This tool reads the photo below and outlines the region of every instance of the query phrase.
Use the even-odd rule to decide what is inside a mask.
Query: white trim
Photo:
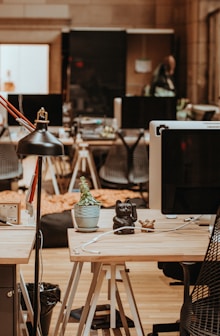
[[[126,31],[126,29],[122,27],[71,27],[70,30],[75,31]]]
[[[146,28],[138,28],[132,29],[133,28],[129,29],[126,29],[126,32],[129,34],[174,34],[174,29],[170,28],[171,29],[159,29],[155,28],[154,30],[154,28],[150,29]]]
[[[71,27],[70,30],[75,31],[124,31],[129,34],[172,34],[174,33],[174,29],[170,28],[158,28],[160,29],[154,28],[134,28],[116,27]]]

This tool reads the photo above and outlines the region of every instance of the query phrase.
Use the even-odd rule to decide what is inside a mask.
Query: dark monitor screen
[[[113,118],[113,106],[114,98],[125,94],[126,53],[126,34],[125,30],[95,30],[79,30],[75,29],[70,32],[70,50],[71,60],[70,64],[71,68],[70,85],[70,98],[73,107],[74,117],[82,116],[101,117],[105,117]]]
[[[122,98],[121,113],[121,128],[125,128],[129,129],[140,128],[149,129],[149,124],[151,120],[176,120],[176,109],[177,101],[176,97],[155,97],[133,96],[126,96]]]
[[[62,121],[63,117],[62,108],[62,95],[60,94],[8,94],[8,101],[29,119],[33,124],[37,116],[37,113],[42,106],[48,113],[48,120],[50,121],[49,126],[62,126],[63,122]],[[17,126],[18,124],[14,117],[8,114],[8,126]]]
[[[162,131],[161,146],[161,151],[162,155],[161,160],[162,184],[162,213],[167,214],[216,214],[218,208],[220,204],[220,133],[219,129],[166,129]]]

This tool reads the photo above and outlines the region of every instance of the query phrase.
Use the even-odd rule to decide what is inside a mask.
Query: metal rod
[[[40,155],[38,158],[38,177],[37,198],[37,202],[36,223],[36,231],[35,252],[35,270],[34,291],[34,320],[33,331],[32,335],[35,336],[37,335],[37,331],[39,320],[39,312],[40,300],[39,279],[39,254],[41,243],[41,222],[40,218],[41,216],[41,193],[42,171],[42,158]]]

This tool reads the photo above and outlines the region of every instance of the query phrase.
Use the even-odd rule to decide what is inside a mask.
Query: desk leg
[[[27,313],[27,317],[30,322],[33,327],[33,310],[29,295],[27,288],[25,284],[25,280],[24,279],[23,274],[20,270],[20,287],[26,307]],[[37,328],[37,335],[40,336],[41,334],[39,326]],[[23,313],[21,305],[20,304],[20,309],[22,317],[23,320]],[[26,326],[26,322],[24,322],[25,326]],[[23,331],[26,332],[26,331],[27,330]],[[28,331],[27,334],[28,336]],[[24,328],[26,329],[28,328]]]
[[[129,277],[124,266],[124,268],[120,270],[120,271],[124,284],[128,298],[129,303],[133,318],[137,333],[139,336],[143,336],[144,334],[143,328],[141,323],[140,318],[135,300]]]
[[[53,165],[52,164],[51,159],[52,158],[48,157],[46,159],[49,166],[50,171],[53,185],[54,189],[56,195],[59,195],[60,193],[58,185],[55,174]]]
[[[83,331],[83,336],[88,336],[90,332],[91,326],[95,312],[98,299],[104,277],[106,273],[107,272],[102,269],[102,264],[98,264],[97,266],[96,264],[94,275],[92,281],[86,301],[84,309],[83,309],[78,329],[77,334],[76,336],[81,336],[84,325],[85,323],[84,333]]]
[[[67,323],[68,323],[69,318],[72,305],[76,292],[80,277],[83,265],[83,263],[79,262],[75,262],[73,268],[68,284],[65,294],[61,307],[58,318],[53,335],[56,336],[58,335],[60,324],[62,324],[61,328],[60,335],[64,335]]]
[[[116,269],[117,265],[113,264],[111,264],[111,268],[110,273],[111,271],[110,282],[110,303],[111,301],[110,310],[110,325],[112,328],[116,328],[116,318],[115,314],[116,308],[115,296],[116,290]]]
[[[107,273],[110,273],[110,292],[111,312],[110,327],[114,329],[116,326],[115,313],[116,315],[116,299],[118,306],[122,322],[126,335],[129,336],[130,334],[119,293],[116,285],[117,275],[119,273],[124,284],[125,290],[127,294],[128,300],[135,325],[136,331],[138,336],[144,336],[144,332],[142,326],[138,312],[134,296],[130,282],[127,274],[125,265],[116,265],[118,264],[105,265],[99,264],[95,272],[90,289],[82,315],[80,320],[80,324],[78,330],[77,336],[88,336],[89,334],[97,303],[103,280]],[[82,334],[84,324],[85,324],[85,328]]]
[[[95,189],[99,189],[101,188],[101,184],[100,183],[99,178],[95,164],[93,157],[93,155],[90,151],[89,149],[88,152],[88,156],[87,161],[88,159],[88,164],[90,171],[93,183],[93,185]]]
[[[21,306],[20,304],[19,317],[19,335],[22,336],[29,336],[29,332],[27,326],[26,319],[25,319],[23,311]]]
[[[116,287],[116,298],[119,311],[120,316],[122,323],[123,327],[125,331],[126,336],[130,336],[130,333],[127,321],[124,310],[121,300],[117,286]]]
[[[119,271],[121,268],[124,269],[126,265],[122,264],[124,265],[110,264],[112,265],[104,265],[103,268],[107,271],[110,286],[109,287],[109,292],[108,299],[109,297],[111,303],[110,308],[111,306],[110,323],[112,329],[116,328],[116,300],[119,310],[119,312],[122,324],[125,331],[126,336],[130,336],[130,332],[129,330],[127,321],[122,303],[119,293],[117,285],[117,280],[121,280],[122,279]],[[109,269],[110,266],[110,271]]]
[[[120,274],[120,279],[122,279],[124,284],[135,325],[136,331],[138,336],[143,336],[144,334],[131,286],[126,270],[125,265],[110,264],[112,265],[104,265],[101,263],[95,263],[94,273],[89,290],[84,308],[83,308],[77,332],[76,336],[89,336],[91,327],[103,281],[105,276],[110,272],[110,291],[111,313],[110,328],[116,328],[115,314],[116,312],[116,299],[118,306],[122,322],[126,335],[129,336],[130,334],[119,293],[116,282],[117,278],[117,274]],[[56,326],[54,336],[57,336],[61,322],[62,324],[62,328],[59,335],[64,335],[67,322],[68,322],[73,301],[76,291],[83,264],[79,262],[75,262],[74,266],[63,301],[62,305]],[[64,312],[66,305],[67,306],[65,314]]]
[[[88,144],[84,143],[82,143],[76,150],[73,161],[73,166],[72,164],[73,170],[72,177],[69,185],[68,192],[72,192],[72,190],[81,164],[81,168],[82,172],[86,172],[87,163],[90,172],[94,188],[98,189],[102,187],[100,183],[99,178],[95,164],[92,153],[90,151],[88,147]]]
[[[71,193],[73,189],[76,179],[79,168],[80,162],[79,153],[78,149],[76,149],[76,153],[75,153],[72,166],[73,168],[72,176],[70,182],[68,190],[69,193]]]

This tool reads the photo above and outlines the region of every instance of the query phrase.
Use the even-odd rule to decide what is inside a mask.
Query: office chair
[[[205,121],[209,121],[213,120],[213,118],[216,112],[215,110],[210,111],[212,110],[208,111],[206,111],[203,116],[202,120]]]
[[[144,130],[140,129],[136,137],[132,142],[128,142],[128,137],[127,139],[122,129],[116,132],[117,137],[114,144],[111,147],[108,153],[105,161],[99,171],[99,175],[102,186],[110,188],[119,189],[131,189],[135,186],[139,186],[141,192],[144,185],[146,186],[149,179],[149,165],[147,148],[144,139]]]
[[[220,263],[219,265],[220,257],[220,218],[218,214],[216,219],[210,240],[204,260],[202,264],[201,270],[195,285],[191,293],[185,301],[181,309],[180,326],[180,336],[216,336],[220,335]]]
[[[0,165],[0,184],[4,186],[4,185],[8,185],[6,183],[7,180],[10,190],[12,187],[12,181],[16,181],[22,177],[23,172],[23,168],[22,163],[18,156],[16,152],[15,146],[11,141],[10,137],[9,130],[4,128],[1,132],[0,137],[0,160],[1,164]]]
[[[175,262],[158,262],[158,268],[162,270],[165,276],[178,281],[170,282],[170,285],[184,285],[184,302],[189,297],[190,286],[195,284],[196,282],[201,268],[202,262],[185,262],[181,263]],[[158,336],[159,333],[172,332],[178,332],[180,329],[180,321],[179,320],[169,323],[160,323],[154,324],[152,328],[152,332],[147,335],[149,336]]]
[[[214,117],[216,112],[215,110],[208,110],[210,111],[205,111],[203,115],[201,116],[203,117],[198,118],[196,115],[195,111],[192,111],[191,117],[189,114],[187,117],[189,120],[196,120],[209,121],[213,120]]]

